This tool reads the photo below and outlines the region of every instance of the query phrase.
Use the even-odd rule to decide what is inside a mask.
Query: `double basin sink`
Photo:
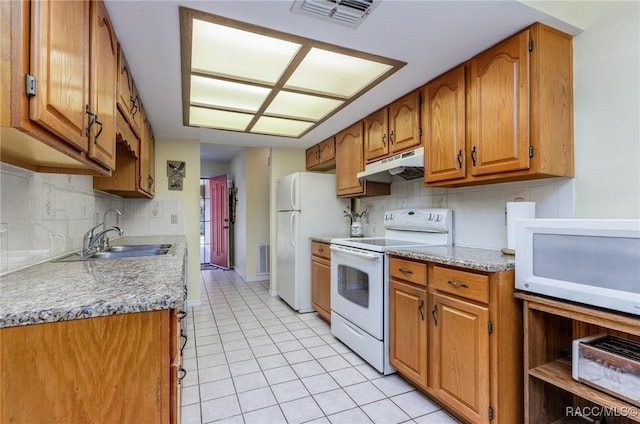
[[[79,253],[74,253],[63,257],[57,260],[57,262],[65,262],[80,261],[102,259],[112,259],[134,257],[140,257],[161,256],[173,253],[173,244],[146,244],[142,245],[126,245],[112,246],[107,250],[100,252],[96,252],[91,255],[81,257]]]

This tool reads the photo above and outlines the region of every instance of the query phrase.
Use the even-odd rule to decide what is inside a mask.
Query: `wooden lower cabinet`
[[[93,422],[98,423],[117,422],[122,423],[131,422],[162,423],[177,422],[180,414],[179,406],[178,369],[179,357],[176,310],[161,310],[5,328],[0,330],[0,423],[34,423],[38,422],[67,423]]]
[[[395,280],[390,280],[390,307],[389,311],[390,339],[390,364],[414,383],[424,389],[427,385],[427,323],[425,315],[427,307],[426,298],[426,288],[422,288]]]
[[[523,421],[522,330],[522,303],[514,297],[514,271],[485,272],[391,256],[390,261],[390,306],[390,362],[401,375],[463,422],[474,423],[518,423]]]
[[[429,390],[440,399],[445,401],[464,417],[473,422],[488,422],[490,402],[489,369],[490,364],[489,349],[489,335],[487,327],[489,313],[487,307],[453,297],[436,293],[431,296],[431,354],[430,367],[433,373]]]
[[[311,287],[312,305],[320,317],[329,322],[331,321],[331,277],[330,254],[330,247],[328,243],[324,243],[312,241],[311,272]]]

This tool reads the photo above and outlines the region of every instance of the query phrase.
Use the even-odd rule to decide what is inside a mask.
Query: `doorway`
[[[202,178],[200,182],[200,256],[201,267],[210,266],[216,268],[229,269],[231,260],[230,253],[231,223],[229,217],[229,185],[227,174],[211,178]]]

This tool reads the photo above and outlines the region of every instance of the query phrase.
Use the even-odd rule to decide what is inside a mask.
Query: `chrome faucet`
[[[116,217],[116,227],[119,223],[119,217],[123,215],[122,214],[118,209],[108,209],[108,210],[104,212],[102,225],[106,230],[107,219],[109,212],[115,212],[117,216]]]
[[[101,223],[92,228],[84,235],[83,242],[83,248],[80,256],[89,256],[97,251],[103,251],[109,249],[109,240],[106,236],[107,233],[111,231],[117,231],[120,236],[124,235],[124,230],[117,226],[109,227],[94,235],[94,230],[103,225],[103,223]]]
[[[80,255],[84,257],[92,254],[96,251],[103,251],[109,249],[109,240],[105,233],[116,230],[121,237],[125,233],[119,226],[115,225],[111,227],[106,228],[108,213],[111,212],[115,212],[117,216],[116,223],[118,223],[118,217],[123,215],[118,209],[109,209],[103,213],[103,221],[86,232],[83,238],[83,247]],[[99,227],[103,227],[102,231],[96,234],[93,232]]]

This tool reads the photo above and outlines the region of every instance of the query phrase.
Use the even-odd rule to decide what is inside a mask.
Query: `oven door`
[[[383,309],[384,289],[383,285],[384,263],[384,253],[366,251],[353,248],[331,245],[331,309],[372,336],[379,340],[383,340]]]

